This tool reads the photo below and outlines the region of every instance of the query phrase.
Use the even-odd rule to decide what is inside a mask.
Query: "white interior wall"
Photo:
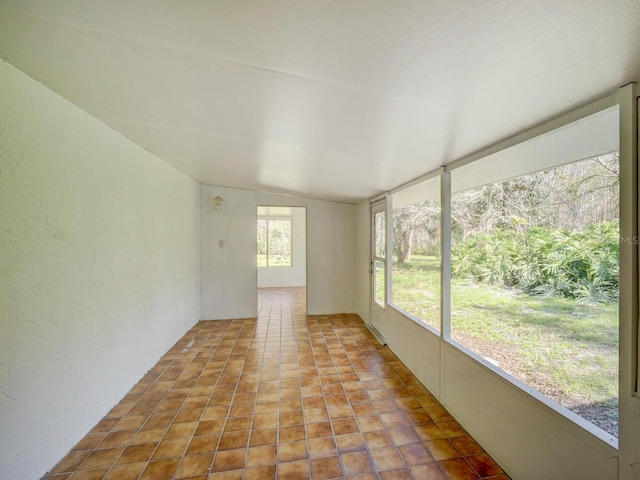
[[[400,359],[420,380],[427,389],[436,397],[441,398],[440,372],[441,356],[441,342],[440,337],[434,334],[415,321],[410,319],[399,310],[387,305],[387,312],[388,326],[393,325],[393,329],[388,327],[386,339],[388,345]]]
[[[256,193],[252,191],[213,186],[201,185],[201,239],[200,319],[208,320],[257,317],[257,232]],[[210,199],[221,196],[224,203],[220,212],[210,206]]]
[[[354,289],[355,279],[355,206],[341,203],[213,186],[201,186],[201,307],[200,318],[209,320],[253,317],[257,315],[257,205],[306,207],[307,239],[307,309],[310,314],[347,313],[355,311]],[[220,195],[225,201],[221,212],[217,212],[209,206],[209,198]],[[219,247],[219,240],[224,240],[224,248]]]
[[[258,288],[271,287],[301,287],[306,285],[306,209],[303,207],[292,207],[291,211],[292,229],[292,265],[288,267],[264,267],[258,268]]]
[[[36,479],[45,473],[90,429],[197,320],[199,271],[199,185],[5,62],[0,62],[0,438],[0,479]]]

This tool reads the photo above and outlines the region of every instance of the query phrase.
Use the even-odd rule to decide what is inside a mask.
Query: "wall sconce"
[[[219,212],[222,210],[223,204],[223,199],[221,196],[217,196],[214,198],[209,197],[209,203],[210,207],[215,209],[215,210]]]

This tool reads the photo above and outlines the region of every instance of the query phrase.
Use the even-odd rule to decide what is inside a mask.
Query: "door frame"
[[[369,269],[369,318],[368,327],[381,343],[385,344],[385,327],[387,314],[389,278],[388,259],[389,252],[388,237],[388,196],[386,195],[373,199],[370,203],[369,214],[370,236]],[[385,221],[385,230],[382,232],[384,244],[384,257],[376,256],[376,231],[375,218],[378,213],[383,213]],[[376,287],[375,276],[375,266],[376,262],[380,262],[384,265],[383,296],[383,306],[376,301],[375,294]]]
[[[256,246],[255,250],[257,253],[257,220],[261,217],[258,214],[258,209],[262,207],[265,208],[279,208],[300,209],[304,211],[305,253],[304,257],[305,271],[305,279],[304,283],[305,293],[305,314],[308,314],[308,285],[309,281],[308,260],[308,238],[309,233],[308,228],[308,208],[306,205],[284,204],[268,203],[257,203],[255,211],[256,213],[255,219],[256,231]],[[292,211],[291,252],[293,263],[294,241],[294,223],[295,216]],[[259,294],[258,277],[258,267],[256,261],[256,299],[257,311],[259,311]],[[273,287],[276,288],[289,288],[287,287]],[[272,217],[276,218],[279,216],[275,215]],[[281,267],[273,267],[277,269]]]

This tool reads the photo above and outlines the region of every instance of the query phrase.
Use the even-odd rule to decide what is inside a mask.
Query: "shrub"
[[[619,254],[619,222],[603,222],[591,226],[586,231],[552,230],[541,227],[533,227],[523,231],[500,229],[491,233],[473,233],[452,249],[452,276],[469,279],[475,282],[519,289],[532,295],[559,296],[573,298],[586,303],[608,303],[618,300]]]

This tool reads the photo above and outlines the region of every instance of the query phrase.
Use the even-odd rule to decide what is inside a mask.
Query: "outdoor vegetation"
[[[452,293],[451,338],[511,375],[617,437],[618,371],[619,183],[618,156],[614,153],[452,194]],[[394,239],[393,303],[427,325],[439,329],[440,315],[440,202],[432,199],[409,206],[394,209],[393,222]]]
[[[259,218],[257,224],[257,263],[258,267],[291,266],[291,219]]]

